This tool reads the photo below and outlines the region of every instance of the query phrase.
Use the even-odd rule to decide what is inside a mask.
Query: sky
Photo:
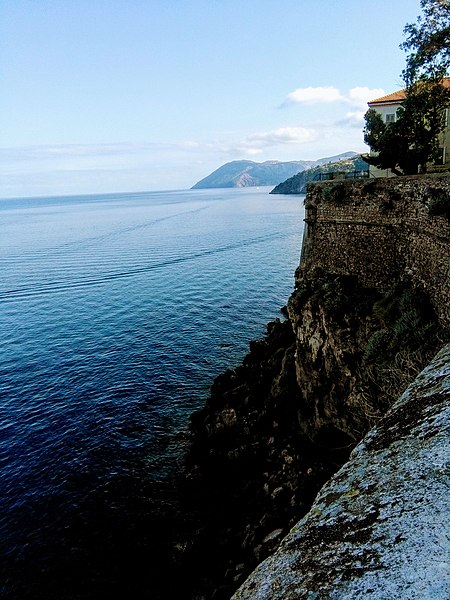
[[[311,160],[348,151],[367,152],[362,137],[363,117],[368,101],[401,88],[406,53],[399,49],[406,23],[415,22],[420,12],[420,0],[126,0],[0,0],[0,198],[10,197],[186,189],[222,165],[233,160]]]

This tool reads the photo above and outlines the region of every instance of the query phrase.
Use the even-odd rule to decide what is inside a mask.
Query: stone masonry
[[[356,181],[333,181],[310,184],[306,200],[306,226],[303,244],[300,275],[315,267],[321,267],[332,273],[356,275],[361,286],[374,287],[383,291],[402,279],[409,279],[414,286],[425,289],[439,318],[444,326],[450,326],[450,224],[448,204],[450,195],[450,177],[446,175],[430,175],[387,179]],[[435,214],[437,205],[444,206],[447,202],[447,214]]]

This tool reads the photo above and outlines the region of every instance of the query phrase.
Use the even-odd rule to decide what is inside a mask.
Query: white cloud
[[[384,96],[386,93],[384,89],[380,88],[371,88],[359,86],[360,87],[355,87],[349,90],[347,101],[356,107],[367,109],[367,102],[374,99]]]
[[[305,104],[328,103],[339,101],[343,99],[338,88],[331,86],[324,87],[311,87],[299,88],[294,91],[289,93],[283,105],[302,103]]]
[[[302,127],[283,127],[272,131],[252,134],[245,139],[252,143],[258,143],[264,145],[272,145],[290,143],[303,143],[311,141],[316,137],[315,129]]]
[[[381,88],[370,88],[366,86],[357,86],[349,90],[347,94],[343,94],[340,90],[333,86],[326,86],[324,87],[311,87],[299,88],[288,95],[285,101],[281,106],[284,107],[294,104],[314,104],[325,103],[344,102],[358,109],[366,109],[368,101],[385,95],[387,93]]]
[[[279,148],[282,146],[304,144],[312,142],[317,139],[317,133],[315,129],[304,127],[284,127],[264,132],[258,132],[249,135],[236,144],[232,145],[227,149],[229,154],[242,153],[251,156],[261,154],[264,150],[275,147]]]
[[[338,121],[337,121],[336,125],[342,127],[350,127],[355,128],[362,129],[364,125],[364,118],[365,110],[360,111],[353,111],[347,112],[344,118]]]
[[[0,196],[17,196],[104,192],[122,190],[171,189],[188,187],[227,161],[247,158],[259,161],[312,159],[335,154],[345,151],[362,149],[362,126],[356,122],[360,115],[353,106],[344,103],[345,122],[339,123],[333,122],[336,110],[330,111],[330,119],[324,122],[305,123],[301,126],[287,125],[240,135],[238,131],[226,131],[214,132],[215,138],[166,142],[135,142],[123,143],[56,145],[8,148],[0,148],[0,175],[4,183]]]

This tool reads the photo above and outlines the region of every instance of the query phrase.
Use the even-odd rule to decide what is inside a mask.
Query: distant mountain
[[[290,162],[268,161],[261,163],[245,160],[228,162],[206,177],[195,184],[191,189],[242,187],[275,185],[297,173],[315,164],[314,161],[294,161]]]
[[[331,157],[322,158],[315,161],[315,163],[312,167],[325,165],[327,164],[331,164],[348,159],[354,158],[360,156],[357,152],[349,151],[348,152],[342,153],[338,155],[335,155]]]
[[[321,159],[323,162],[318,166],[304,170],[276,186],[270,193],[273,194],[299,194],[306,193],[306,185],[310,182],[319,180],[321,175],[328,172],[347,172],[362,171],[367,169],[368,165],[360,156],[355,153],[346,153],[349,157],[333,162],[336,157],[329,159]]]
[[[260,186],[276,185],[282,182],[298,173],[310,168],[339,160],[356,156],[355,152],[347,152],[336,156],[310,161],[305,160],[285,162],[275,161],[268,161],[261,163],[254,162],[249,160],[232,161],[223,165],[206,177],[195,184],[191,189],[220,188]]]

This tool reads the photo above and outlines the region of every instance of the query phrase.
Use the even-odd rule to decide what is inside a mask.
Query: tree
[[[403,168],[417,172],[419,165],[425,173],[427,162],[436,162],[440,159],[439,134],[445,129],[446,123],[445,109],[450,104],[450,91],[444,86],[441,78],[428,78],[423,76],[410,84],[406,91],[406,98],[397,112],[398,116],[397,126],[399,135],[403,137],[407,146],[405,159],[409,163]]]
[[[450,103],[450,90],[443,85],[443,79],[450,65],[450,0],[420,0],[424,15],[418,17],[416,24],[407,24],[404,30],[407,40],[400,46],[409,53],[403,75],[406,84],[405,99],[397,112],[396,122],[385,124],[380,115],[371,108],[365,116],[364,140],[375,154],[365,157],[366,162],[382,169],[390,169],[397,175],[416,173],[420,170],[425,171],[428,161],[437,161],[440,155],[439,144],[439,134],[445,129],[445,109]]]
[[[450,103],[449,90],[444,87],[441,80],[434,80],[423,77],[413,83],[406,91],[406,97],[397,113],[395,122],[386,124],[379,113],[370,108],[365,115],[364,141],[377,154],[364,157],[367,162],[381,169],[389,169],[397,175],[407,175],[416,174],[420,171],[425,172],[428,161],[437,161],[440,155],[438,134],[445,128],[445,107]]]
[[[402,157],[404,156],[406,150],[404,142],[398,131],[397,123],[385,123],[381,115],[373,109],[369,109],[365,115],[366,125],[364,129],[364,141],[376,155],[365,155],[364,158],[368,163],[384,170],[391,169],[395,174],[400,175],[404,174],[402,168],[404,162]]]
[[[419,77],[425,75],[434,79],[441,78],[445,75],[450,66],[450,0],[421,0],[421,7],[424,15],[417,17],[417,23],[405,25],[404,34],[407,39],[401,46],[408,53],[405,71],[403,71],[403,77],[408,87]]]

